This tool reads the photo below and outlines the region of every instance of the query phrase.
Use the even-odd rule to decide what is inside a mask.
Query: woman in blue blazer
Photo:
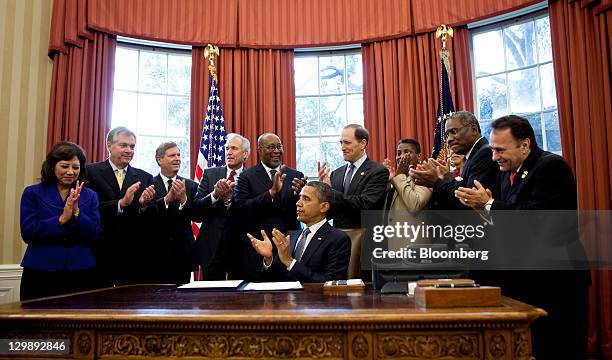
[[[21,264],[24,269],[21,282],[20,296],[22,301],[30,299],[86,290],[96,287],[95,260],[91,246],[101,232],[97,193],[82,186],[85,175],[85,153],[79,146],[70,142],[59,142],[54,145],[42,165],[40,183],[26,187],[22,195],[20,211],[21,236],[28,245]]]

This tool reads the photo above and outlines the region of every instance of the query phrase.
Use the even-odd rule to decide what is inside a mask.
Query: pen
[[[478,284],[454,284],[450,283],[452,284],[436,284],[435,287],[438,288],[477,288],[481,286]]]

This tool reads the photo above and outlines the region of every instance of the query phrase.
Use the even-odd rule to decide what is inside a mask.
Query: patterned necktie
[[[117,169],[116,172],[116,177],[120,191],[122,189],[123,181],[123,169]]]
[[[270,172],[271,180],[274,181],[274,177],[277,172],[277,170],[273,169],[271,169]]]
[[[230,174],[227,180],[231,182],[234,182],[235,180],[236,171],[234,170],[233,169],[230,173]]]
[[[309,228],[306,228],[298,240],[295,251],[295,260],[300,261],[304,252],[306,243],[306,239],[310,232]]]
[[[351,164],[344,180],[343,187],[343,193],[346,194],[347,194],[349,189],[353,172],[355,168],[355,164]]]

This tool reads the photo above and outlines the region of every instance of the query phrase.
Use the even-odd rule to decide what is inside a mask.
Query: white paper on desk
[[[243,280],[229,280],[227,281],[194,281],[184,285],[180,286],[179,289],[203,289],[201,290],[210,289],[235,289],[239,287]]]
[[[303,289],[302,284],[298,281],[293,282],[263,282],[257,283],[251,282],[246,285],[243,289],[245,291],[267,291],[284,290],[288,290]]]

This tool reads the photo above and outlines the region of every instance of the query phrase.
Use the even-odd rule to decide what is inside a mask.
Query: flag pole
[[[450,157],[451,153],[445,141],[445,121],[454,113],[454,107],[452,103],[452,98],[450,98],[450,76],[451,72],[450,61],[450,55],[446,45],[448,37],[454,37],[454,31],[452,27],[442,24],[435,30],[435,37],[441,39],[442,43],[442,47],[440,51],[440,57],[442,65],[439,80],[439,103],[434,138],[434,145],[432,157],[442,160],[448,161]]]
[[[217,82],[219,81],[218,80],[216,72],[216,68],[214,64],[214,59],[215,55],[219,57],[219,49],[218,47],[211,44],[208,44],[204,51],[204,55],[203,56],[208,59],[209,63],[208,69],[215,80]]]

